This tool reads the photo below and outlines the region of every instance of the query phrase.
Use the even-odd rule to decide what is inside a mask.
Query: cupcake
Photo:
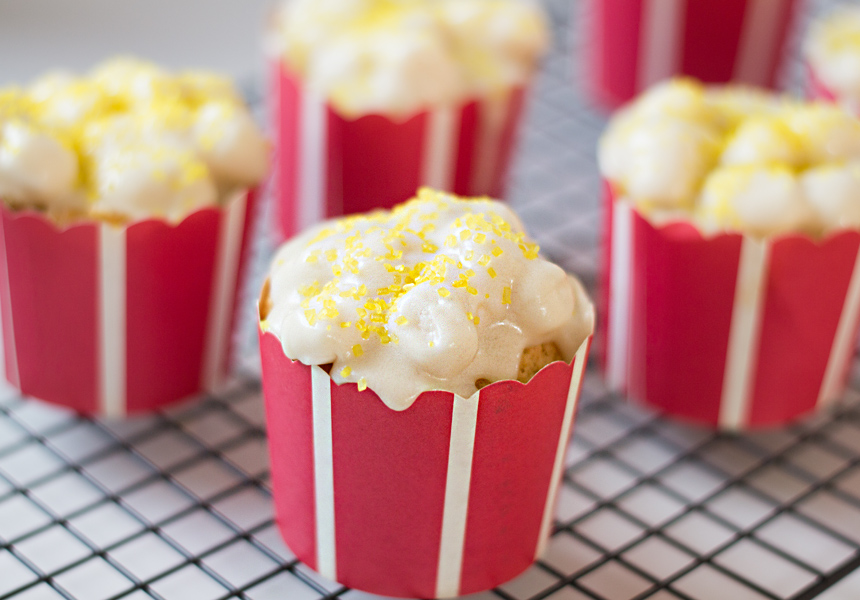
[[[555,500],[593,326],[593,310],[578,281],[539,256],[539,247],[529,239],[515,215],[505,205],[485,199],[466,200],[424,188],[416,198],[393,209],[330,221],[293,239],[278,250],[260,300],[260,335],[274,497],[279,526],[288,545],[300,559],[326,577],[363,591],[399,597],[449,597],[489,589],[519,575],[541,552],[550,532]]]
[[[839,397],[843,387],[856,333],[860,300],[860,232],[860,123],[832,105],[800,102],[741,88],[707,88],[687,79],[656,87],[617,114],[600,143],[600,169],[606,183],[606,228],[604,232],[604,306],[606,313],[606,366],[609,385],[669,414],[708,425],[736,429],[782,425]]]
[[[813,98],[836,101],[853,114],[860,115],[860,8],[844,6],[813,24],[805,44],[804,53],[808,70],[808,95]]]
[[[682,74],[711,83],[732,82],[774,88],[780,67],[786,55],[785,48],[795,17],[801,6],[801,0],[725,0],[718,2],[706,0],[592,0],[584,16],[581,33],[586,39],[585,66],[588,92],[594,102],[605,108],[615,109],[656,83]]]
[[[0,287],[6,378],[24,394],[90,414],[117,415],[154,409],[215,386],[226,369],[234,303],[252,198],[248,190],[262,179],[267,167],[268,145],[230,82],[215,74],[194,71],[170,73],[154,65],[131,59],[112,59],[83,77],[61,71],[47,74],[28,86],[0,89],[0,197],[2,209]]]
[[[287,237],[327,217],[390,207],[411,197],[419,186],[428,185],[466,195],[503,196],[508,168],[527,89],[539,59],[548,46],[548,31],[543,12],[533,0],[419,0],[408,2],[385,0],[287,0],[277,12],[268,39],[272,61],[272,104],[277,144],[276,171],[282,233]]]

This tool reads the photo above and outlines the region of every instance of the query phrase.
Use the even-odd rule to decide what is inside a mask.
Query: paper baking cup
[[[525,98],[525,88],[516,88],[497,98],[471,102],[449,108],[423,112],[399,121],[377,114],[351,119],[339,115],[323,97],[303,87],[302,82],[279,61],[273,61],[272,70],[276,140],[276,184],[282,234],[288,237],[325,218],[391,207],[412,197],[418,188],[424,185],[466,196],[504,197],[507,174]]]
[[[792,21],[802,0],[592,0],[585,15],[583,35],[587,38],[586,65],[589,91],[594,101],[607,108],[614,108],[633,98],[653,84],[677,75],[688,75],[709,83],[736,82],[774,88],[778,68],[785,55],[784,49]]]
[[[385,406],[371,389],[359,392],[355,384],[336,385],[321,367],[310,367],[285,357],[280,341],[272,332],[260,333],[260,339],[273,491],[277,521],[285,541],[298,558],[325,577],[357,589],[389,596],[419,598],[449,597],[490,589],[519,575],[542,553],[550,533],[556,498],[590,342],[584,342],[570,365],[559,361],[547,366],[525,385],[515,381],[495,382],[467,399],[441,390],[422,393],[411,407],[399,413]]]
[[[840,231],[819,242],[798,234],[765,239],[734,233],[705,237],[690,223],[677,222],[655,227],[626,201],[614,200],[610,192],[606,199],[610,228],[606,242],[609,271],[603,282],[608,288],[606,375],[611,386],[670,415],[729,430],[781,426],[840,397],[854,347],[860,306],[860,232]]]
[[[0,232],[0,302],[6,379],[24,394],[88,414],[112,416],[148,411],[214,387],[226,371],[236,296],[254,194],[242,192],[223,207],[201,209],[175,225],[152,219],[122,227],[92,220],[60,229],[44,215],[33,211],[13,212],[3,205]]]

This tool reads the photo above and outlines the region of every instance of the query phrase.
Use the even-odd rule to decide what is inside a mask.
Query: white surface
[[[83,70],[108,57],[121,53],[138,55],[171,67],[208,67],[223,70],[245,83],[259,77],[263,73],[262,35],[270,0],[3,0],[0,4],[0,84],[28,81],[46,70],[61,67]]]

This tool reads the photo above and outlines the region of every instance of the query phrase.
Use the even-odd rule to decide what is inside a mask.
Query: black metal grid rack
[[[663,600],[860,599],[860,372],[857,364],[844,402],[830,412],[783,431],[745,436],[716,434],[666,421],[607,392],[595,368],[588,372],[562,489],[554,533],[545,558],[513,582],[475,598],[514,600],[652,599]],[[321,578],[298,562],[281,541],[272,519],[263,418],[252,326],[237,333],[244,349],[240,375],[219,394],[147,417],[123,421],[90,420],[25,399],[6,389],[0,396],[0,599],[31,600],[75,599],[250,600],[341,598],[355,600],[370,597]],[[606,121],[586,105],[573,85],[570,48],[579,45],[569,17],[570,0],[550,1],[557,42],[536,89],[515,177],[512,201],[546,252],[594,288],[599,186],[593,148]],[[246,287],[243,304],[248,315],[272,243],[263,234],[257,247],[255,277]],[[819,0],[809,5],[810,15],[835,4],[834,0]],[[796,64],[785,76],[795,83],[800,72]]]

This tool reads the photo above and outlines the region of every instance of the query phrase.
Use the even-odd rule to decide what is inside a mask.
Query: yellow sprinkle
[[[475,241],[480,244],[484,243],[486,239],[486,235],[483,233],[479,233],[475,235]]]
[[[334,249],[330,249],[325,251],[325,256],[329,263],[330,262],[334,262],[337,258],[337,251]]]
[[[404,316],[400,315],[396,320],[397,325],[405,325],[408,323],[408,319]]]
[[[503,254],[503,250],[500,247],[496,246],[491,251],[493,255],[497,257]]]
[[[438,293],[442,298],[447,297],[450,295],[450,291],[443,287],[444,288],[439,288]]]
[[[477,293],[477,289],[472,286],[468,286],[466,289],[469,294],[474,295],[476,296],[478,292]]]
[[[352,348],[352,352],[355,357],[359,357],[363,355],[363,349],[361,345],[359,344],[355,344]]]
[[[434,347],[435,345],[436,344],[432,341],[429,341],[428,344],[429,347]]]
[[[358,380],[358,390],[360,391],[364,391],[367,387],[367,383],[366,379],[363,377]]]
[[[351,373],[351,367],[347,366],[345,366],[341,371],[341,376],[345,378],[349,376]]]
[[[479,325],[480,321],[480,318],[477,316],[475,316],[473,321],[476,326]]]
[[[317,321],[316,309],[305,309],[305,315],[308,322],[312,327]]]
[[[452,235],[448,235],[445,241],[445,245],[448,247],[452,247],[456,246],[457,242],[456,237]]]
[[[505,285],[502,292],[502,303],[507,305],[511,305],[511,294],[512,296],[511,288]]]
[[[481,266],[486,266],[490,263],[491,259],[492,258],[488,255],[482,255],[480,259],[478,260],[478,264]]]
[[[497,273],[496,272],[492,267],[488,267],[487,270],[487,271],[491,278],[495,278],[497,277]]]
[[[318,260],[318,256],[315,254],[311,254],[305,259],[307,263],[315,264]]]
[[[340,325],[341,328],[348,328],[353,324],[350,322],[341,322]]]
[[[472,232],[469,230],[462,230],[460,233],[460,237],[461,241],[465,241],[470,239],[472,236]]]

